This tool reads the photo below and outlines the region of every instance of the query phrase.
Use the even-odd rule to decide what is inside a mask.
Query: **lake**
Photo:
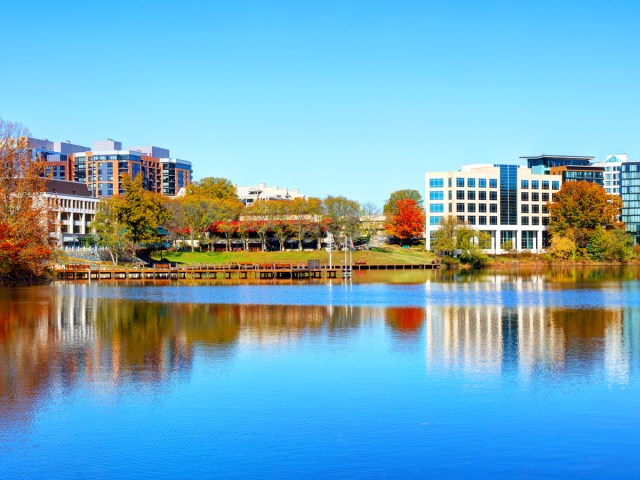
[[[355,272],[352,281],[64,283],[33,287],[0,288],[0,477],[5,478],[188,478],[251,477],[282,478],[425,477],[640,477],[640,269],[623,269],[575,269],[525,273]]]

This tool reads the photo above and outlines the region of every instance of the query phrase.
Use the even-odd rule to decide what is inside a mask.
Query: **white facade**
[[[53,220],[55,229],[50,235],[58,247],[69,247],[81,244],[84,237],[92,233],[91,226],[95,216],[99,199],[89,196],[86,185],[75,182],[55,180],[48,182],[44,198],[49,204],[54,216]]]
[[[491,247],[487,252],[499,254],[503,252],[500,245],[510,241],[518,251],[542,252],[546,246],[548,239],[546,230],[549,220],[547,204],[561,187],[562,175],[533,174],[531,169],[514,165],[471,165],[462,167],[460,171],[426,173],[426,248],[431,250],[431,236],[439,227],[441,219],[446,216],[454,216],[474,229],[488,233],[491,238]]]
[[[252,186],[240,186],[236,185],[238,197],[247,206],[251,205],[257,201],[278,200],[291,200],[297,198],[305,198],[297,189],[291,189],[275,186],[268,186],[263,183]]]
[[[604,167],[604,187],[607,194],[620,195],[620,179],[622,163],[628,161],[628,157],[627,154],[619,154],[615,155],[607,155],[604,162],[596,162],[592,163],[593,166]]]

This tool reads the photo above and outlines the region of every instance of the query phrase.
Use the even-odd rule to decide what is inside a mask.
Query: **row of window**
[[[521,201],[529,201],[530,198],[532,202],[538,202],[542,199],[542,202],[549,202],[550,198],[555,200],[555,194],[550,195],[549,193],[542,193],[541,195],[537,192],[532,192],[530,195],[529,192],[521,192]]]
[[[534,204],[530,206],[527,204],[522,204],[521,207],[521,213],[531,213],[529,212],[536,214],[540,213],[541,210],[542,212],[543,213],[548,213],[548,208],[546,204],[544,204],[541,206],[537,204]]]
[[[494,178],[493,179],[481,178],[472,178],[456,177],[456,188],[464,188],[466,186],[470,188],[487,188],[487,183],[490,188],[498,188],[498,180]],[[444,188],[444,178],[429,178],[429,188]],[[452,178],[448,178],[448,187],[451,188],[453,183]]]
[[[487,199],[487,191],[467,191],[465,195],[465,190],[456,190],[456,200],[465,200],[465,196],[467,200],[472,200],[472,201],[477,199],[482,201]],[[489,200],[497,201],[497,191],[489,191]],[[451,200],[452,193],[453,192],[449,191],[449,200]]]
[[[456,212],[465,212],[465,207],[467,212],[474,213],[476,212],[476,204],[456,203]],[[489,206],[489,213],[498,213],[498,205],[492,202]],[[482,213],[487,211],[487,204],[477,204],[477,211]],[[453,207],[449,204],[450,209]]]
[[[529,180],[521,180],[521,189],[529,189],[529,185],[531,185],[531,189],[540,189],[541,185],[543,190],[548,190],[550,187],[554,190],[559,190],[560,186],[560,182],[558,181],[538,180],[531,180],[529,183]]]

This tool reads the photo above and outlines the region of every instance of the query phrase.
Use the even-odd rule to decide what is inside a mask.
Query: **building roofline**
[[[531,156],[521,156],[518,158],[525,159],[538,159],[550,157],[557,158],[582,159],[585,159],[590,160],[596,158],[595,156],[590,156],[568,155],[561,155],[545,154],[541,154],[543,155]]]

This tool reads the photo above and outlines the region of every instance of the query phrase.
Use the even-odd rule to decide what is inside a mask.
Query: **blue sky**
[[[193,161],[195,178],[220,175],[240,184],[265,183],[297,188],[309,196],[341,195],[381,205],[392,191],[403,188],[424,189],[424,171],[454,169],[467,162],[517,162],[519,156],[545,153],[591,155],[625,152],[640,160],[640,41],[637,36],[640,2],[626,1],[327,1],[231,1],[203,2],[14,2],[3,5],[3,36],[13,42],[5,49],[0,80],[0,117],[24,123],[36,137],[90,145],[94,139],[115,138],[126,146],[151,144],[171,149],[172,156]]]

